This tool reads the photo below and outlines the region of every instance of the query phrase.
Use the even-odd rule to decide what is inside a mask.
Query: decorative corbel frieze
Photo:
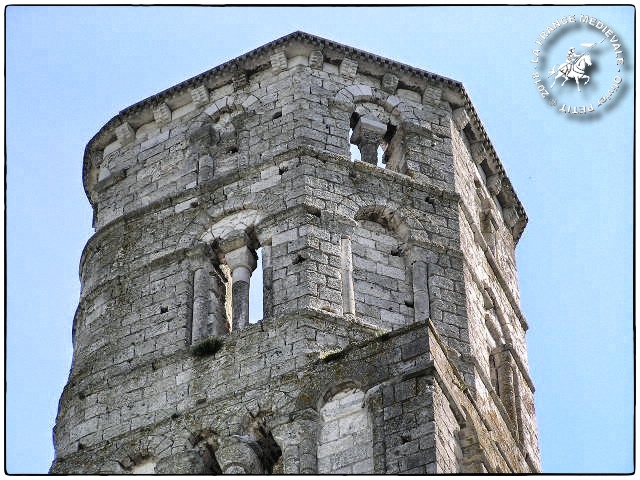
[[[197,87],[189,90],[193,103],[198,107],[205,105],[209,102],[209,95],[207,87],[205,85],[201,85]]]
[[[323,66],[323,54],[321,50],[314,50],[310,52],[309,59],[309,66],[314,69],[321,70]]]
[[[135,137],[135,132],[128,122],[124,122],[123,124],[115,128],[115,132],[118,142],[123,146],[124,146],[134,141]]]
[[[358,67],[358,62],[345,57],[341,62],[339,69],[339,73],[343,76],[350,79],[354,79],[356,75]]]
[[[279,50],[270,56],[271,66],[273,74],[278,74],[283,71],[287,69],[287,58],[285,54],[284,50]]]
[[[395,94],[399,80],[397,76],[391,73],[385,73],[382,79],[382,90],[392,94]]]
[[[171,121],[171,110],[167,104],[164,102],[155,107],[153,111],[154,120],[158,126],[165,125]]]

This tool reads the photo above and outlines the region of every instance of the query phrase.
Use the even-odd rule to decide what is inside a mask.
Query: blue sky
[[[301,30],[459,80],[463,82],[528,214],[530,222],[516,250],[523,308],[528,320],[529,363],[536,388],[535,398],[545,473],[621,473],[633,470],[633,200],[635,45],[633,7],[583,5],[554,7],[321,7],[305,8],[283,7],[9,7],[5,10],[6,32],[6,463],[8,473],[46,473],[54,456],[51,435],[59,397],[68,375],[71,361],[71,324],[79,296],[78,265],[82,248],[92,234],[91,210],[80,182],[84,146],[102,125],[123,108],[290,32]],[[584,14],[605,22],[620,40],[624,65],[618,66],[609,40],[592,49],[591,83],[578,95],[575,84],[555,85],[549,98],[541,99],[532,76],[564,61],[569,46],[598,42],[605,34],[589,25],[559,27],[540,47],[534,43],[541,31],[563,16]],[[584,115],[563,114],[548,103],[551,97],[574,105],[605,95],[616,74],[623,82],[607,103]],[[535,49],[542,48],[540,69],[532,69]]]

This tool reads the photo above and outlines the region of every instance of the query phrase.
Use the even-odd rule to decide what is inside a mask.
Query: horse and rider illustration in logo
[[[575,79],[579,92],[581,92],[579,80],[585,78],[584,86],[589,83],[590,77],[585,74],[586,66],[592,66],[592,63],[589,51],[604,40],[603,38],[599,43],[582,43],[581,46],[588,47],[587,51],[581,54],[576,54],[574,46],[570,48],[567,54],[567,61],[559,66],[556,71],[556,63],[549,72],[548,78],[557,73],[557,75],[553,83],[549,88],[553,88],[558,78],[562,76],[564,79],[562,86],[570,79]]]

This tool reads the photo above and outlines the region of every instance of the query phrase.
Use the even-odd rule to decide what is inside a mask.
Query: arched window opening
[[[361,161],[361,158],[360,151],[357,145],[350,143],[350,156],[352,161]],[[349,138],[352,138],[353,134],[353,129],[349,129]]]
[[[389,161],[393,154],[395,144],[391,142],[396,132],[397,128],[389,122],[385,123],[380,121],[374,116],[362,116],[355,112],[350,116],[350,125],[349,138],[351,157],[354,161],[359,160],[382,168],[386,168]]]
[[[257,260],[257,265],[251,276],[251,279],[249,291],[249,324],[254,324],[263,319],[264,313],[263,304],[264,306],[263,295],[264,290],[263,265],[263,247],[261,247],[256,250]]]
[[[377,149],[377,166],[381,168],[386,168],[385,159],[384,161],[385,152],[382,146],[380,144]]]
[[[357,112],[353,112],[350,118],[350,126],[348,139],[349,139],[350,150],[351,160],[354,161],[361,161],[361,156],[359,148],[353,140],[354,136],[354,128],[359,123],[360,116]]]

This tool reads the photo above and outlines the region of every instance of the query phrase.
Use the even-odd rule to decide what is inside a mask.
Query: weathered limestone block
[[[204,84],[197,87],[189,90],[192,100],[195,106],[199,107],[205,105],[209,103],[209,93],[207,88]]]
[[[132,142],[135,138],[135,132],[131,126],[126,122],[119,126],[115,128],[115,132],[118,140],[121,145],[126,145]]]
[[[540,464],[531,379],[526,362],[526,321],[520,309],[514,250],[527,218],[461,83],[298,31],[124,109],[91,138],[84,157],[83,180],[94,215],[95,231],[81,257],[81,296],[74,320],[74,355],[70,377],[61,398],[54,434],[56,458],[50,472],[58,474],[160,473],[165,474],[316,474],[319,470],[339,474],[411,474],[475,472],[538,472]],[[249,324],[249,311],[260,308],[248,295],[262,273],[262,321]],[[352,162],[348,155],[350,142],[360,148],[362,161]],[[384,149],[383,168],[376,167],[380,148]]]
[[[156,107],[153,111],[153,113],[156,124],[160,126],[169,123],[171,120],[171,111],[167,104],[163,102]]]
[[[287,69],[287,58],[285,53],[283,50],[279,50],[270,56],[272,73],[277,74]]]
[[[223,474],[265,474],[262,462],[260,458],[260,447],[254,439],[244,436],[234,435],[224,439],[215,454]]]
[[[321,50],[313,50],[310,52],[309,59],[309,65],[311,68],[321,70],[323,65],[323,55]]]
[[[389,73],[385,73],[382,79],[382,89],[387,92],[394,94],[396,91],[399,79],[396,75]]]
[[[345,77],[349,79],[354,79],[358,68],[358,62],[348,58],[344,58],[341,63],[339,69],[340,74]]]

